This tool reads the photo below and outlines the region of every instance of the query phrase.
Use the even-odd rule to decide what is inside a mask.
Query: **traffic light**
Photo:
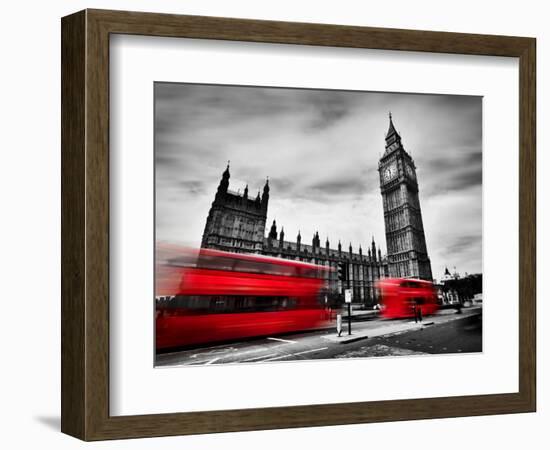
[[[342,262],[338,263],[338,280],[341,281],[346,281],[347,279],[347,264]]]

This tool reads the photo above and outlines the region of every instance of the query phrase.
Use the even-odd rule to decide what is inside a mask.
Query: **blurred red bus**
[[[186,250],[160,261],[157,268],[156,331],[156,346],[157,350],[298,331],[318,328],[329,323],[322,295],[325,291],[325,274],[330,268],[296,261],[249,254],[238,254],[208,249]]]
[[[428,315],[433,314],[438,310],[437,293],[432,282],[424,280],[405,278],[387,278],[379,281],[377,284],[381,297],[381,315],[386,318],[398,318],[415,317],[415,311],[421,311],[421,315]]]

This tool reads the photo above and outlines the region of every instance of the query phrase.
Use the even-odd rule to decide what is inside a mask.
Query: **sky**
[[[275,218],[278,232],[284,226],[285,240],[294,241],[299,230],[304,243],[310,243],[314,233],[318,231],[323,245],[328,236],[331,248],[336,248],[339,239],[346,250],[352,244],[355,253],[361,245],[365,251],[373,238],[384,254],[386,250],[382,200],[377,169],[379,160],[384,151],[390,110],[405,149],[415,160],[426,242],[434,277],[440,280],[446,267],[461,273],[480,273],[482,269],[482,97],[460,96],[190,84],[156,82],[155,87],[155,119],[156,240],[195,247],[199,246],[209,210],[222,174],[230,160],[230,189],[242,192],[248,183],[250,196],[255,196],[269,176],[270,192],[266,232]]]

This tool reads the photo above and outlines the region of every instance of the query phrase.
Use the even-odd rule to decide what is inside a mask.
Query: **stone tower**
[[[432,280],[432,274],[430,260],[428,256],[419,199],[419,192],[414,161],[404,148],[400,136],[394,126],[390,112],[389,119],[389,128],[385,139],[386,143],[385,151],[379,162],[379,170],[381,192],[383,199],[383,204],[388,264],[390,276],[395,277],[406,277]]]
[[[255,199],[248,197],[248,184],[245,188],[243,194],[229,190],[230,171],[229,173],[229,164],[223,173],[213,202],[208,215],[202,239],[201,247],[235,252],[262,253],[265,230],[269,196],[269,185],[267,180],[261,198],[259,190]]]

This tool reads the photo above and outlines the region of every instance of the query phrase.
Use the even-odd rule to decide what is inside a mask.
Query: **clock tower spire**
[[[390,276],[395,277],[406,277],[432,280],[431,264],[428,256],[420,206],[418,183],[416,176],[416,167],[413,160],[404,148],[399,134],[395,128],[390,111],[389,116],[389,127],[385,139],[385,151],[379,162],[380,185],[383,202],[387,254]]]

